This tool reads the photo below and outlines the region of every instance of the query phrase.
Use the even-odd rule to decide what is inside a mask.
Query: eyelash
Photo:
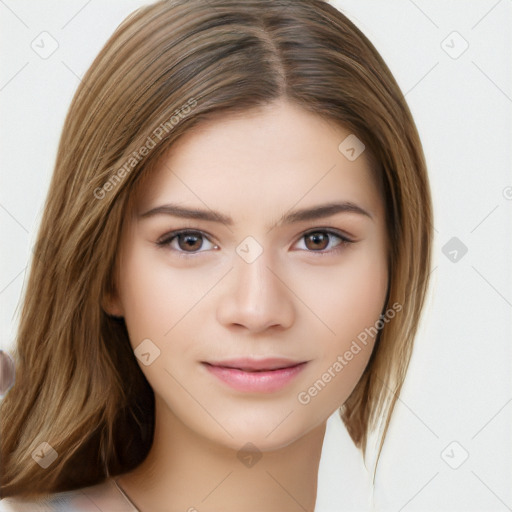
[[[348,237],[339,231],[328,228],[318,228],[316,229],[310,230],[302,234],[299,239],[300,240],[314,233],[325,233],[338,238],[342,241],[332,249],[319,251],[305,250],[307,252],[322,256],[330,255],[337,253],[350,244],[354,243],[354,241],[349,239]],[[162,248],[169,247],[171,243],[177,236],[189,234],[201,236],[209,240],[208,235],[202,231],[189,229],[184,229],[182,230],[174,231],[164,235],[156,243],[157,246]],[[178,254],[177,255],[178,257],[185,258],[193,257],[198,254],[206,251],[200,251],[190,252],[174,249],[169,249]]]

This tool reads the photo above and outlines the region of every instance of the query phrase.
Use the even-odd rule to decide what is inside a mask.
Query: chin
[[[226,425],[226,428],[233,437],[227,435],[216,437],[215,441],[229,448],[237,451],[249,443],[253,445],[261,452],[270,452],[282,449],[290,445],[305,436],[316,428],[323,428],[325,423],[321,421],[310,424],[298,423],[299,419],[294,412],[287,419],[285,414],[277,421],[273,419],[265,422],[260,420],[258,424],[230,425]]]

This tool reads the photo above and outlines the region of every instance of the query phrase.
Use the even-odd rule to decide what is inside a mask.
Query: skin
[[[148,338],[161,352],[148,366],[137,361],[156,394],[156,425],[153,445],[146,460],[135,470],[120,477],[118,483],[141,511],[181,510],[186,511],[314,511],[318,471],[327,418],[347,400],[367,364],[374,342],[372,338],[308,404],[299,403],[298,394],[308,390],[349,348],[360,332],[376,323],[384,307],[388,283],[387,248],[384,204],[365,152],[351,162],[337,148],[351,132],[282,100],[260,110],[204,122],[178,140],[137,192],[133,210],[124,224],[118,262],[116,295],[106,300],[106,312],[124,317],[133,349]],[[209,373],[201,362],[246,356],[261,357],[277,356],[308,362],[300,374],[276,393],[242,393],[231,388]],[[349,201],[369,214],[345,211],[311,220],[275,225],[284,214],[328,203]],[[143,213],[170,202],[189,209],[214,210],[232,218],[232,225],[220,222],[182,218],[163,213],[140,217]],[[250,235],[264,251],[249,264],[235,249]],[[178,237],[161,247],[156,243],[174,230],[186,229],[203,232],[190,245]],[[251,467],[244,465],[236,455],[250,441],[263,456]],[[338,236],[324,233],[328,227],[353,241],[345,245]],[[306,236],[310,231],[320,231],[320,238]],[[244,246],[254,256],[254,246]]]

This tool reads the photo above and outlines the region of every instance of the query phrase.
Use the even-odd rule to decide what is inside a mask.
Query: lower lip
[[[209,364],[203,363],[210,372],[222,381],[238,391],[247,392],[272,393],[281,389],[303,370],[307,363],[305,362],[295,366],[267,371],[251,372],[238,369],[215,366]]]

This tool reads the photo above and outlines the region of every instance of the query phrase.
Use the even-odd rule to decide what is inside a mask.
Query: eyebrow
[[[301,209],[284,214],[273,227],[294,223],[319,219],[331,216],[340,213],[354,213],[373,219],[372,215],[367,211],[353,202],[345,201],[341,202],[329,203],[308,208]],[[141,219],[163,214],[177,217],[222,223],[231,227],[234,223],[232,218],[221,213],[211,210],[193,209],[170,203],[155,207],[137,216]]]

